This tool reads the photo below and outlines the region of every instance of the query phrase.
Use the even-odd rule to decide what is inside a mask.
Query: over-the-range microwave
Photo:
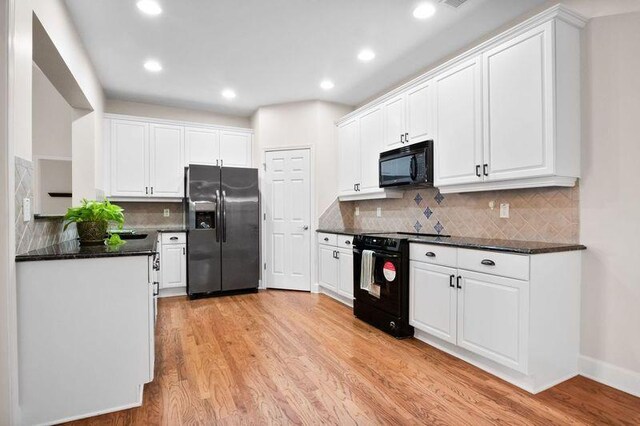
[[[381,153],[379,161],[379,185],[381,188],[411,185],[433,186],[433,140],[428,140]]]

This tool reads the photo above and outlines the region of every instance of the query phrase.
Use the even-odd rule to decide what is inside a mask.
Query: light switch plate
[[[30,198],[24,198],[22,203],[23,209],[23,221],[27,222],[31,220],[31,202]]]
[[[501,203],[500,206],[500,218],[508,218],[510,217],[509,210],[509,204],[507,203]]]
[[[163,214],[164,217],[170,217],[170,209],[164,209]]]
[[[360,211],[359,206],[356,206],[355,209],[355,216],[359,216],[360,215]]]
[[[382,209],[381,207],[377,207],[377,210],[376,211],[377,217],[381,217],[382,215]]]

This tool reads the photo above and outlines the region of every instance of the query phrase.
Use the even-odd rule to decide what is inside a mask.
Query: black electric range
[[[430,236],[439,236],[434,234],[389,233],[359,234],[353,238],[354,254],[354,313],[356,317],[388,333],[397,338],[404,338],[413,336],[413,328],[409,323],[409,249],[408,238],[415,235]],[[372,279],[373,283],[369,289],[361,287],[361,271],[363,253],[366,249],[372,252]]]

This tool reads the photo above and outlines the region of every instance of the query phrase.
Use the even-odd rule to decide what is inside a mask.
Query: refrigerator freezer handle
[[[219,190],[216,190],[215,199],[215,222],[214,227],[215,225],[216,242],[220,242],[220,216],[219,212],[220,208],[219,209],[220,201],[220,194]]]
[[[226,243],[226,191],[223,190],[222,193],[222,241]]]

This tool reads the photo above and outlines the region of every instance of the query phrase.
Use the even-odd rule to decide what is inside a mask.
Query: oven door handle
[[[395,259],[400,258],[400,255],[390,254],[382,254],[374,252],[373,255],[374,257],[387,258],[391,258]],[[362,251],[357,249],[353,249],[353,252],[357,254],[362,254]]]

